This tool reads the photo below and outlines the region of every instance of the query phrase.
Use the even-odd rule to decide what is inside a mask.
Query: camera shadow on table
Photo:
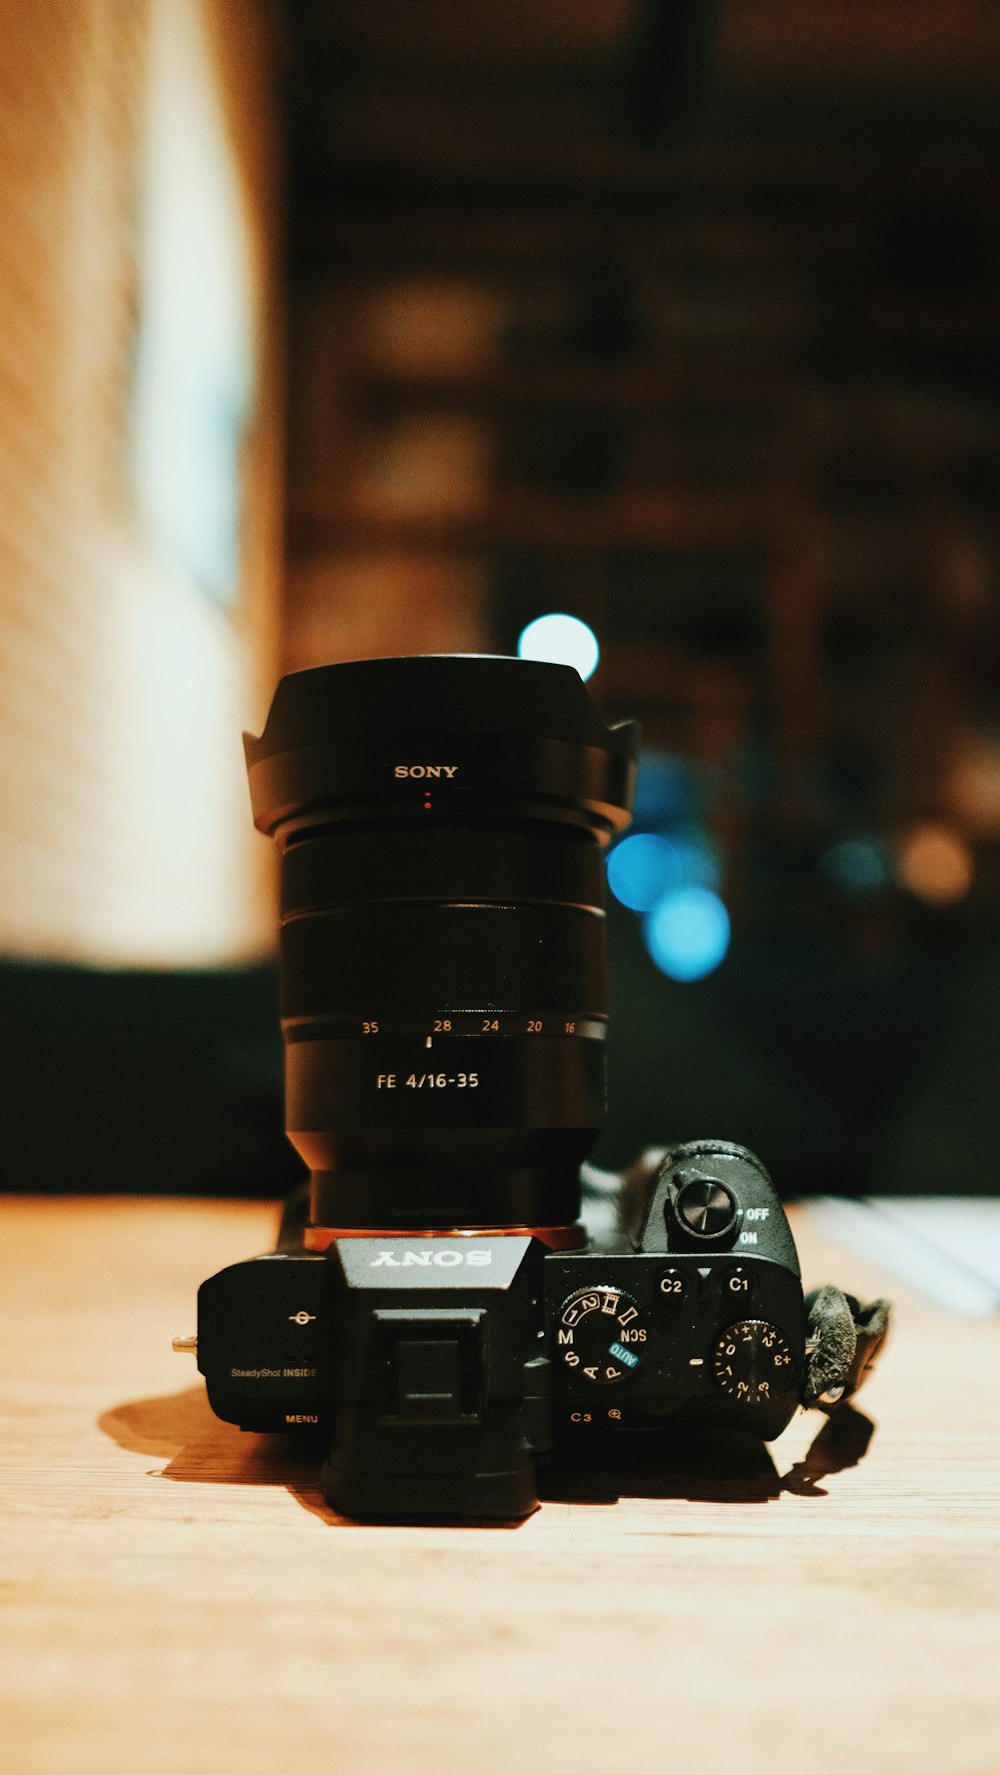
[[[97,1419],[99,1429],[125,1450],[159,1458],[164,1464],[150,1470],[149,1477],[184,1483],[261,1485],[285,1488],[304,1508],[332,1525],[344,1521],[326,1505],[319,1488],[319,1474],[326,1450],[321,1436],[284,1437],[247,1433],[214,1417],[203,1386],[195,1386],[176,1393],[127,1402],[112,1407]]]
[[[614,1444],[569,1455],[542,1475],[542,1499],[587,1503],[617,1503],[622,1497],[673,1498],[722,1503],[763,1503],[777,1499],[783,1493],[821,1498],[828,1495],[821,1481],[860,1462],[867,1453],[875,1428],[871,1418],[847,1404],[822,1424],[803,1458],[781,1474],[767,1444],[731,1428],[669,1424],[660,1429],[617,1438]]]
[[[733,1430],[672,1426],[640,1435],[617,1438],[611,1447],[570,1450],[560,1464],[541,1472],[541,1500],[611,1505],[626,1497],[673,1498],[722,1503],[765,1503],[785,1493],[824,1498],[823,1480],[862,1461],[875,1431],[872,1420],[848,1404],[821,1425],[804,1458],[781,1475],[766,1444]],[[333,1526],[346,1522],[326,1505],[319,1488],[319,1474],[325,1452],[323,1437],[291,1438],[244,1433],[214,1417],[203,1388],[195,1386],[174,1394],[121,1403],[100,1416],[97,1427],[122,1448],[163,1460],[148,1477],[184,1483],[283,1486],[303,1508]]]

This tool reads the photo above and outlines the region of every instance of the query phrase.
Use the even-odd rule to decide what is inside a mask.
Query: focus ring
[[[605,873],[597,842],[562,830],[551,832],[540,826],[528,831],[435,822],[317,834],[288,848],[281,861],[283,918],[318,909],[358,902],[417,900],[496,902],[541,902],[602,909],[605,903]]]

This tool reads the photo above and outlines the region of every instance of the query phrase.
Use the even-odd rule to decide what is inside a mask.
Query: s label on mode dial
[[[575,1377],[596,1385],[610,1385],[621,1381],[638,1368],[647,1339],[647,1329],[634,1299],[623,1291],[607,1286],[577,1290],[562,1306],[557,1327],[557,1352],[560,1364]]]

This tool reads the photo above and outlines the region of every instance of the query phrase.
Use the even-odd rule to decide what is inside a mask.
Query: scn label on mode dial
[[[621,1381],[639,1367],[647,1338],[647,1330],[634,1298],[608,1285],[579,1290],[564,1303],[559,1316],[556,1341],[560,1363],[573,1377],[597,1385],[610,1385]]]

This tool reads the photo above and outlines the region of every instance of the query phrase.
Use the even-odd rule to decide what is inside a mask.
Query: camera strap
[[[880,1298],[863,1307],[854,1296],[831,1285],[825,1285],[807,1296],[805,1302],[807,1321],[806,1362],[801,1404],[830,1412],[856,1394],[874,1368],[888,1336],[891,1312],[890,1302]]]

